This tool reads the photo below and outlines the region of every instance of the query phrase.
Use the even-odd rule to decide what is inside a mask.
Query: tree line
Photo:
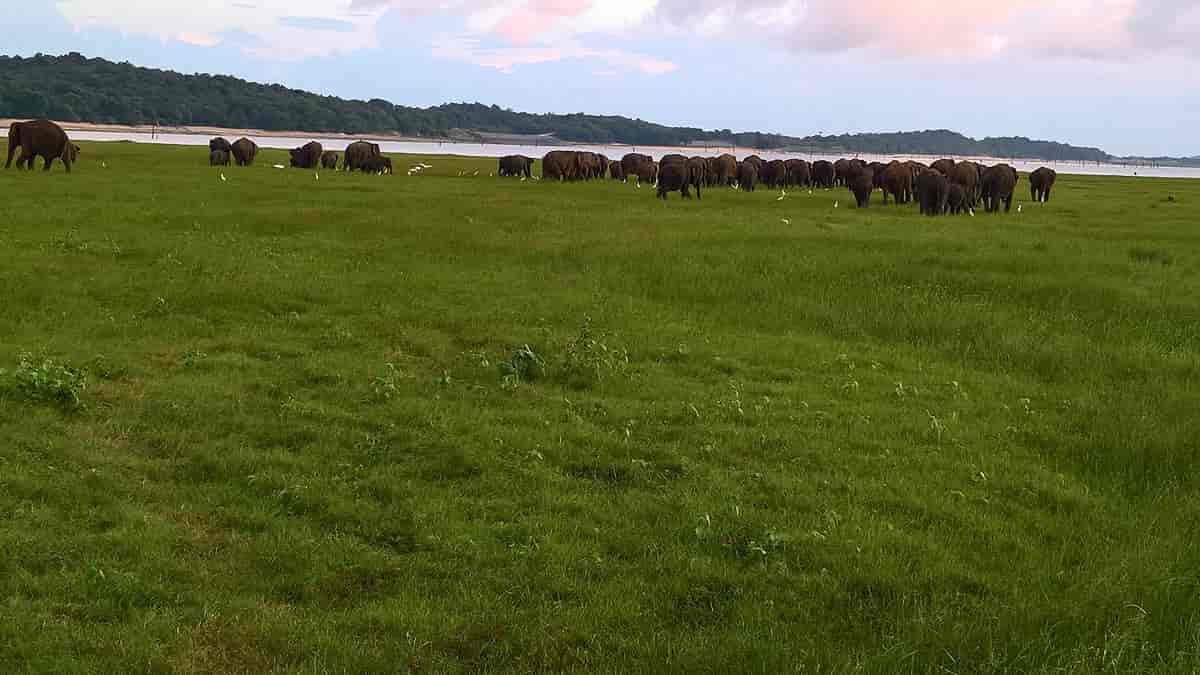
[[[949,130],[794,137],[779,134],[667,126],[620,116],[524,113],[478,103],[452,103],[426,108],[400,106],[381,99],[347,100],[274,85],[264,85],[222,75],[196,74],[190,75],[91,58],[73,52],[64,56],[0,57],[0,117],[26,118],[47,117],[61,121],[124,124],[194,125],[302,132],[386,133],[430,137],[460,137],[475,132],[530,135],[549,134],[566,141],[582,143],[681,146],[689,145],[732,146],[800,152],[883,154],[980,155],[1078,161],[1106,161],[1112,158],[1102,150],[1018,137],[973,139]]]

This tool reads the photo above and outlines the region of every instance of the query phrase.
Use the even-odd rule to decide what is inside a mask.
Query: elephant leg
[[[1044,189],[1043,194],[1042,203],[1046,203],[1050,200],[1051,187],[1048,186]]]
[[[53,157],[48,155],[44,155],[43,158],[44,162],[43,171],[49,171],[51,167],[53,161]]]

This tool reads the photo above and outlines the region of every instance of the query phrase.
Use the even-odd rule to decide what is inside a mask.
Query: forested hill
[[[947,130],[830,136],[792,137],[777,134],[671,127],[619,116],[535,114],[521,113],[481,104],[454,103],[428,108],[405,107],[382,100],[346,100],[273,85],[262,85],[227,76],[199,74],[187,75],[70,54],[64,56],[0,57],[0,117],[48,117],[64,121],[129,124],[194,125],[317,132],[384,133],[438,137],[461,134],[461,130],[511,134],[551,134],[566,141],[642,145],[679,145],[702,144],[841,153],[901,153],[943,155],[979,155],[1049,159],[1103,161],[1111,157],[1101,150],[1017,137],[974,139]]]

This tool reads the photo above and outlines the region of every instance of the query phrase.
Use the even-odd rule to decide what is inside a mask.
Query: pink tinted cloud
[[[708,34],[738,40],[764,40],[792,51],[837,53],[861,50],[888,56],[960,60],[994,56],[1048,56],[1052,58],[1127,61],[1172,51],[1200,57],[1200,43],[1194,39],[1200,27],[1200,2],[1189,0],[937,0],[735,0],[657,0],[656,15],[661,22],[687,33],[702,25]]]
[[[523,45],[531,43],[563,21],[580,16],[592,6],[591,0],[531,0],[516,8],[497,23],[494,30],[501,37],[514,44]]]

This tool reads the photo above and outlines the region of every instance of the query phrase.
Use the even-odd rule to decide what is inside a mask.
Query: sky
[[[1099,147],[1115,154],[1200,156],[1200,0],[396,0],[21,0],[21,11],[0,14],[5,54],[70,52],[186,72],[222,73],[349,98],[382,98],[399,104],[425,106],[457,101],[480,102],[527,112],[580,112],[624,115],[666,124],[798,135],[949,128],[974,137],[1018,135]]]

